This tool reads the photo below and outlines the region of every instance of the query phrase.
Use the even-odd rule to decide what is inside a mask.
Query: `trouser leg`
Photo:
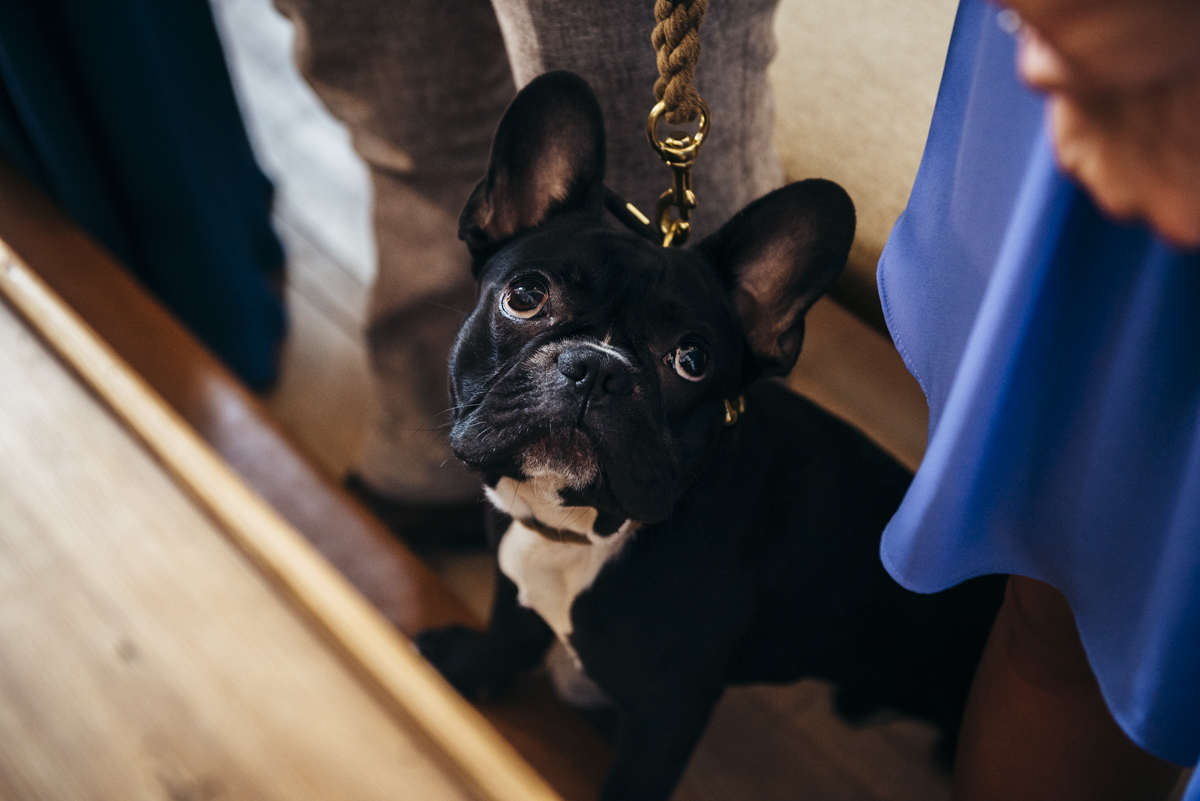
[[[445,356],[462,314],[474,298],[465,251],[455,238],[457,215],[484,168],[492,130],[512,92],[508,58],[521,84],[549,69],[572,69],[594,86],[604,109],[608,134],[608,184],[649,213],[670,177],[642,134],[657,72],[650,40],[654,2],[566,4],[540,0],[495,0],[496,13],[480,0],[391,4],[370,0],[275,0],[297,25],[297,59],[302,71],[332,112],[349,126],[355,146],[372,170],[379,266],[369,314],[368,342],[382,403],[359,467],[365,481],[376,489],[402,499],[444,503],[474,495],[476,485],[449,454],[441,428],[446,423]],[[712,231],[746,203],[782,183],[782,170],[771,140],[773,113],[766,71],[774,52],[772,25],[776,0],[713,1],[701,33],[703,50],[695,84],[713,109],[713,132],[693,175],[700,204],[692,220],[696,236]]]
[[[457,239],[457,218],[469,194],[484,171],[492,132],[514,90],[494,13],[487,0],[412,0],[403,3],[357,0],[275,0],[296,27],[296,60],[302,73],[334,115],[348,126],[355,148],[369,166],[372,180],[378,267],[367,316],[367,342],[380,403],[357,470],[371,488],[398,499],[425,504],[446,504],[478,497],[478,480],[458,464],[447,447],[444,426],[449,422],[446,370],[447,352],[464,313],[473,305],[475,289],[465,248]]]
[[[670,172],[648,145],[644,132],[647,115],[654,103],[653,86],[658,75],[655,53],[649,39],[654,26],[654,0],[595,3],[565,3],[554,0],[493,0],[518,87],[547,70],[569,69],[585,77],[596,92],[604,113],[608,143],[606,184],[649,215],[659,195],[670,185]],[[693,230],[698,237],[713,231],[749,202],[783,183],[783,171],[773,143],[773,106],[766,72],[775,51],[773,21],[777,0],[711,0],[701,31],[701,51],[694,86],[712,109],[712,131],[692,172],[699,205],[693,216]],[[659,132],[671,130],[664,121]]]

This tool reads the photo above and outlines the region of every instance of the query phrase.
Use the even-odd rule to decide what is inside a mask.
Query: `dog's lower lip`
[[[598,435],[591,428],[570,418],[557,421],[545,420],[531,426],[526,419],[519,425],[514,421],[494,421],[488,426],[479,426],[465,420],[450,436],[451,447],[457,458],[474,470],[491,470],[517,467],[532,460],[551,463],[560,461],[580,465],[584,463],[599,463]],[[495,432],[508,429],[510,436],[496,438]],[[490,433],[485,437],[476,436],[473,431],[477,428]]]
[[[576,425],[569,428],[547,431],[530,441],[522,450],[522,460],[527,464],[538,464],[553,469],[556,465],[570,472],[591,472],[598,463],[598,453],[592,436],[583,427]]]

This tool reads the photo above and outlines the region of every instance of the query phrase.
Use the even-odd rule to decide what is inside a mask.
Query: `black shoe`
[[[477,501],[454,504],[434,505],[412,504],[387,497],[368,486],[357,474],[351,473],[345,478],[343,486],[384,523],[396,537],[417,552],[447,549],[461,550],[487,548],[487,542],[484,523],[486,506],[482,497]]]

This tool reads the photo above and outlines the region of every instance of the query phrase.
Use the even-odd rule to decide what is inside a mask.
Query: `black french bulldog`
[[[692,249],[666,249],[605,216],[603,120],[595,97],[581,77],[561,72],[542,75],[518,94],[497,129],[489,169],[462,214],[460,233],[472,252],[481,298],[459,333],[451,358],[454,452],[483,475],[495,511],[490,531],[499,564],[494,608],[487,633],[460,627],[425,632],[416,641],[423,654],[468,698],[499,691],[514,671],[537,667],[556,635],[620,712],[615,760],[602,791],[604,800],[668,798],[726,684],[822,677],[838,684],[841,709],[858,716],[886,707],[930,718],[953,740],[972,676],[1000,599],[1002,582],[976,582],[930,597],[904,591],[884,572],[878,556],[879,535],[910,483],[908,472],[851,427],[764,377],[786,375],[800,354],[805,313],[843,269],[856,225],[853,204],[840,186],[820,179],[794,183],[761,198]]]

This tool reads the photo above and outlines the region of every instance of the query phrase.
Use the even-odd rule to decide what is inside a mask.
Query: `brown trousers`
[[[671,178],[644,139],[644,123],[654,101],[653,0],[571,3],[549,0],[274,0],[296,26],[296,57],[300,70],[332,113],[349,127],[355,149],[370,166],[379,269],[371,295],[366,335],[378,391],[379,409],[357,470],[378,491],[409,502],[450,503],[478,496],[478,481],[460,466],[446,447],[446,357],[456,330],[476,296],[465,248],[457,239],[457,219],[466,198],[484,172],[492,133],[514,90],[545,70],[570,69],[586,77],[604,108],[608,138],[608,185],[647,212]],[[702,55],[694,84],[713,110],[713,131],[697,165],[694,184],[701,205],[693,217],[697,237],[711,231],[747,203],[782,183],[782,169],[772,143],[773,111],[766,70],[774,54],[773,21],[776,0],[712,0],[702,30]]]

